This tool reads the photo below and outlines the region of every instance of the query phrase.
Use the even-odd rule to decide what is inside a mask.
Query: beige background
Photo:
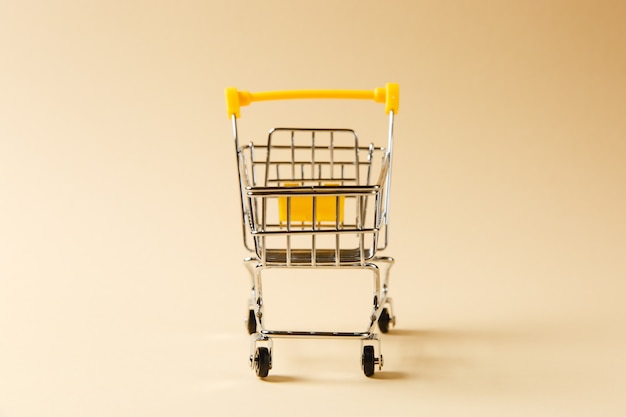
[[[3,1],[0,11],[0,417],[75,416],[342,415],[384,411],[390,415],[615,416],[625,414],[626,346],[624,293],[626,273],[626,116],[626,3],[619,1],[219,1]],[[247,367],[248,339],[243,326],[248,286],[242,259],[234,157],[223,100],[224,86],[258,90],[302,88],[374,88],[388,81],[400,82],[402,101],[398,119],[390,254],[397,258],[392,283],[398,318],[398,330],[383,339],[386,367],[375,379],[365,379],[359,368],[358,342],[277,341],[273,376],[260,382]],[[275,286],[275,308],[297,308],[278,317],[330,320],[349,314],[362,289],[353,278],[300,288],[287,279]],[[288,123],[316,117],[331,108],[330,123],[349,122],[362,114],[319,105],[309,112],[267,104],[245,109],[241,122],[251,136],[264,133],[270,116],[284,115]],[[385,119],[366,109],[366,127],[376,128]]]

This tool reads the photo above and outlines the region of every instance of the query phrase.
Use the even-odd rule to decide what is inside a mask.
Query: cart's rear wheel
[[[379,328],[382,333],[388,333],[389,329],[389,323],[391,322],[391,318],[389,314],[389,312],[387,308],[383,308],[379,318],[378,321]]]
[[[271,359],[269,349],[266,347],[259,347],[256,351],[255,360],[254,358],[255,363],[254,365],[256,374],[258,377],[263,378],[268,376],[271,365]]]
[[[370,377],[374,375],[375,371],[375,359],[374,346],[367,345],[363,347],[362,361],[362,365],[365,376]]]
[[[247,329],[249,334],[253,334],[256,333],[256,326],[257,328],[255,312],[253,309],[250,309],[247,321]]]

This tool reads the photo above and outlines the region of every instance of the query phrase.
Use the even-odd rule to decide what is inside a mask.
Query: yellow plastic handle
[[[399,106],[399,85],[396,83],[387,83],[386,87],[378,88],[371,90],[294,90],[282,91],[260,92],[254,93],[246,91],[238,91],[236,87],[225,88],[225,94],[227,107],[228,117],[240,118],[240,107],[250,105],[252,102],[274,100],[303,99],[351,99],[372,100],[379,103],[385,103],[385,111],[387,114],[391,111],[398,114]]]

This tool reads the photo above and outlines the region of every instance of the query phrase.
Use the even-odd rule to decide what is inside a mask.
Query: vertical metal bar
[[[265,173],[265,177],[264,186],[268,186],[268,185],[270,166],[271,159],[270,159],[272,144],[271,146],[273,131],[271,131],[268,135],[268,139],[266,152],[267,152],[266,156]]]
[[[315,176],[315,131],[311,131],[311,159],[310,161],[311,165],[311,180],[314,180]]]
[[[355,159],[354,163],[356,172],[355,176],[356,180],[356,185],[361,185],[360,180],[360,169],[359,152],[359,148],[358,137],[355,131],[353,133],[355,141]]]
[[[389,219],[389,213],[390,191],[392,168],[393,146],[393,135],[394,115],[393,111],[389,111],[389,116],[388,144],[387,152],[388,161],[388,167],[385,191],[386,196],[385,207],[385,224],[387,224]]]
[[[338,232],[335,236],[335,265],[338,266],[340,265],[340,254],[341,256],[340,247],[340,235]],[[340,197],[339,194],[336,198],[336,209],[335,230],[339,232],[340,226],[340,217],[341,219],[340,212]]]
[[[357,227],[359,230],[359,256],[361,265],[364,266],[365,262],[364,258],[364,239],[363,224],[363,220],[361,215],[362,213],[362,196],[356,197],[357,203]]]
[[[329,164],[330,170],[330,174],[329,178],[333,179],[335,178],[334,169],[334,133],[332,130],[330,133],[330,150],[329,148],[330,153]]]
[[[367,158],[367,177],[365,186],[366,185],[372,185],[370,184],[371,178],[371,171],[372,167],[373,157],[374,150],[375,148],[373,143],[370,143]]]
[[[295,180],[295,131],[292,130],[291,133],[290,144],[291,142],[291,167],[292,175],[291,180]]]
[[[367,167],[366,174],[365,185],[370,185],[371,175],[371,170],[373,158],[374,147],[373,143],[370,143],[367,156]],[[368,208],[369,196],[362,197],[364,202],[362,209],[362,218],[364,223],[368,222],[367,221],[367,212]]]
[[[261,262],[264,266],[266,263],[267,258],[266,253],[266,237],[264,234],[261,238]]]
[[[261,197],[262,201],[262,213],[261,228],[262,226],[261,232],[265,232],[266,231],[267,219],[267,197]]]
[[[267,210],[267,197],[262,197],[262,219],[261,232],[265,233],[267,222],[266,216]],[[266,262],[266,253],[267,249],[266,244],[266,237],[264,234],[261,239],[261,261],[264,266]]]
[[[246,208],[246,198],[244,195],[244,181],[245,181],[243,169],[244,164],[242,151],[239,145],[239,141],[236,116],[233,114],[231,117],[232,128],[235,148],[236,150],[237,167],[239,179],[241,212],[242,230],[242,236],[245,248],[250,251],[253,250],[248,243],[248,236],[246,223],[251,215]]]
[[[286,263],[288,267],[291,266],[292,259],[291,258],[291,235],[287,233],[286,240]],[[291,230],[291,197],[287,197],[286,205],[287,213],[287,231],[290,232]]]
[[[317,230],[317,197],[313,195],[312,200],[312,230],[315,231]],[[314,232],[312,235],[312,239],[311,260],[312,266],[316,266],[317,259],[316,248],[316,235]]]
[[[251,143],[247,146],[249,147],[250,157],[250,165],[252,180],[252,184],[256,186],[257,184],[256,176],[255,153],[254,145],[255,144]]]
[[[374,210],[375,214],[374,215],[375,220],[374,229],[375,229],[373,237],[374,239],[373,244],[374,249],[378,250],[378,245],[379,231],[382,223],[380,218],[381,214],[381,201],[380,203],[381,195],[379,191],[375,196],[374,205],[375,205]]]
[[[390,213],[390,191],[392,171],[393,145],[393,136],[394,116],[394,112],[390,110],[389,115],[388,143],[387,151],[388,167],[385,190],[385,198],[384,221],[385,225],[384,240],[384,248],[386,248],[388,243],[388,225]]]

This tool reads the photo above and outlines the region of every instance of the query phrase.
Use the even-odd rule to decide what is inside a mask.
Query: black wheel
[[[370,377],[374,375],[375,371],[375,361],[374,346],[364,346],[363,350],[362,361],[362,365],[365,376]]]
[[[256,375],[261,378],[267,377],[269,373],[271,366],[271,360],[269,350],[267,347],[260,347],[256,349],[255,363],[255,367]]]
[[[253,309],[249,309],[249,315],[247,321],[247,329],[249,334],[253,334],[256,333],[256,318],[255,313]]]
[[[379,318],[378,321],[379,328],[382,333],[388,333],[389,331],[389,323],[391,322],[391,318],[390,316],[387,308],[383,308]]]

